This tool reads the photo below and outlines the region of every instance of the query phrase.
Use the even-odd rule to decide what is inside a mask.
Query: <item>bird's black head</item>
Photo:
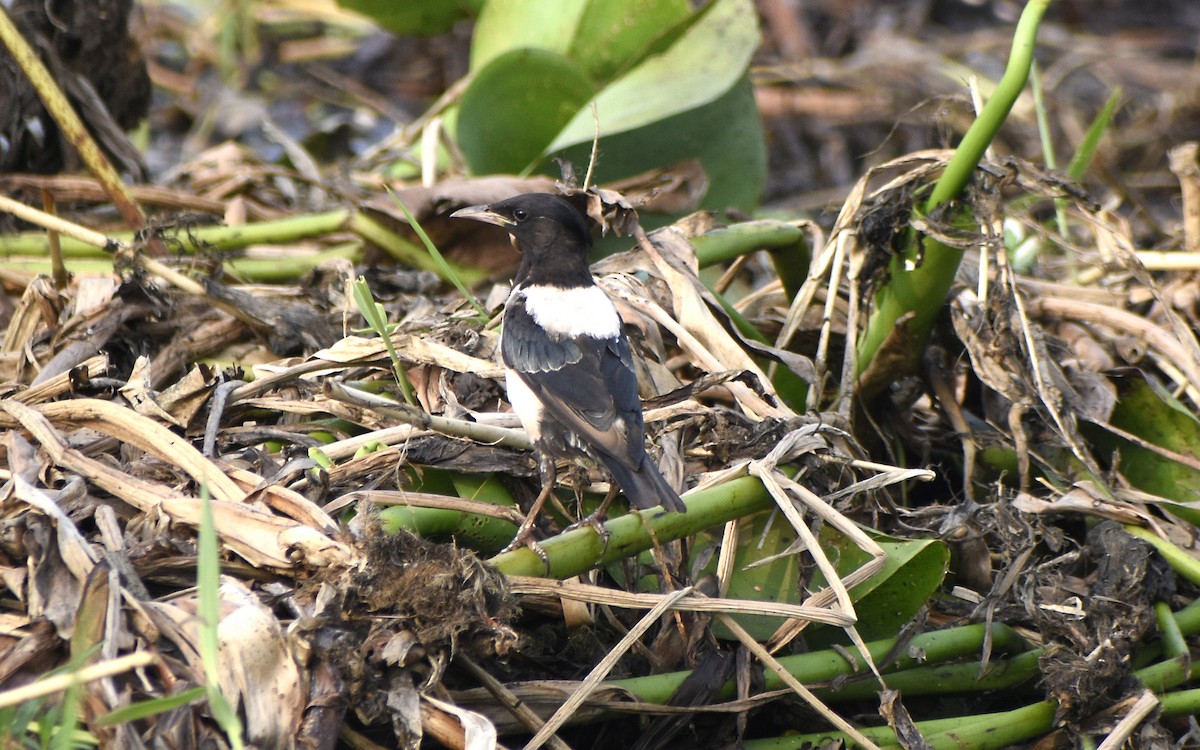
[[[553,194],[528,193],[488,205],[474,206],[458,210],[450,215],[460,218],[467,218],[500,226],[508,232],[522,257],[515,280],[566,287],[593,284],[588,266],[588,253],[592,244],[590,232],[582,215],[566,200]]]

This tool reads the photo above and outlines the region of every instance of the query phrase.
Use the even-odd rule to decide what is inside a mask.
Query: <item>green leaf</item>
[[[902,627],[913,618],[943,582],[948,566],[950,553],[947,545],[936,539],[906,540],[870,533],[888,555],[884,565],[878,573],[850,590],[858,618],[855,628],[865,640],[895,637]],[[868,556],[843,536],[822,534],[822,544],[828,555],[831,548],[840,549],[839,573],[848,573],[866,561]],[[849,643],[843,630],[830,626],[815,626],[806,631],[806,644],[811,648],[819,648],[836,643]],[[814,586],[825,585],[819,573],[814,578]]]
[[[949,557],[948,547],[938,540],[902,540],[871,533],[889,557],[879,573],[849,590],[859,618],[856,626],[861,636],[868,640],[893,636],[919,609],[943,581]],[[741,532],[735,556],[735,571],[730,581],[728,596],[758,601],[801,603],[801,555],[789,555],[756,565],[756,561],[765,560],[784,551],[797,537],[785,521],[776,516],[769,529],[764,528],[770,513],[764,512],[751,517]],[[845,575],[860,567],[870,558],[850,540],[832,529],[824,528],[819,536],[822,548],[840,574]],[[737,616],[737,622],[760,641],[769,638],[782,622],[782,618],[763,616]],[[845,639],[840,629],[828,626],[814,626],[805,631],[806,643],[824,645]],[[817,571],[807,589],[817,590],[825,586],[824,578]],[[715,544],[719,538],[702,536],[697,545]]]
[[[717,99],[742,78],[760,39],[754,7],[750,0],[716,0],[699,12],[704,15],[665,50],[644,60],[628,73],[604,88],[594,99],[598,109],[602,136],[628,131],[699,107]],[[584,106],[545,150],[548,155],[577,144],[591,142],[595,129],[590,106]]]
[[[764,511],[742,519],[735,556],[734,571],[730,579],[727,597],[754,601],[799,603],[801,586],[800,571],[796,555],[779,557],[769,562],[762,561],[787,549],[797,536],[777,513],[767,528],[767,520],[773,515],[772,511]],[[734,619],[759,641],[766,641],[782,622],[781,618],[757,615],[737,615]],[[706,532],[697,536],[696,547],[697,552],[705,545],[715,545],[721,542],[719,529],[715,535]],[[713,629],[723,638],[730,637],[723,627],[715,623]],[[715,572],[715,555],[713,562],[704,573]]]
[[[377,25],[399,35],[407,34],[436,35],[447,31],[458,21],[478,12],[483,0],[404,0],[400,3],[393,0],[338,0],[339,6],[369,16]]]
[[[1097,115],[1089,126],[1082,141],[1067,168],[1067,174],[1075,181],[1081,180],[1092,160],[1099,145],[1100,140],[1107,131],[1115,114],[1116,110],[1122,99],[1123,93],[1121,87],[1116,87],[1103,108]]]
[[[1195,415],[1158,384],[1145,378],[1140,372],[1131,372],[1130,376],[1116,379],[1119,399],[1109,421],[1112,426],[1165,450],[1200,460],[1200,424]],[[1182,503],[1193,503],[1200,499],[1200,471],[1154,451],[1125,440],[1098,426],[1083,424],[1083,432],[1104,459],[1119,453],[1118,469],[1137,489]],[[1180,511],[1176,506],[1167,506],[1170,511]],[[1196,513],[1193,507],[1188,515]]]
[[[199,623],[198,647],[206,683],[203,687],[208,697],[213,718],[225,733],[231,747],[235,750],[244,748],[243,733],[240,719],[221,691],[219,683],[220,668],[218,631],[220,619],[220,548],[208,487],[201,485],[200,522],[197,540],[197,591]]]
[[[577,65],[558,53],[537,49],[517,49],[502,54],[480,70],[464,93],[457,117],[457,141],[473,174],[518,173],[539,160],[545,146],[592,96],[593,88],[587,77]]]
[[[170,711],[204,697],[207,689],[203,686],[197,686],[173,695],[142,701],[116,709],[100,716],[94,723],[98,726],[112,726],[136,721]]]
[[[536,48],[559,53],[577,62],[593,82],[606,82],[632,62],[659,36],[690,15],[690,9],[686,0],[490,0],[477,21],[472,42],[471,69],[476,72],[504,53],[523,48]]]
[[[593,80],[606,82],[631,65],[667,28],[668,32],[677,24],[689,18],[691,12],[687,0],[590,0],[581,17],[567,55],[584,67]]]
[[[565,57],[586,9],[585,0],[489,0],[481,11],[473,33],[471,53],[471,72],[481,71],[497,58],[514,51],[524,49],[537,49],[554,52]]]
[[[733,207],[749,212],[756,206],[766,180],[766,148],[752,86],[747,75],[715,101],[696,109],[673,116],[639,129],[602,138],[600,144],[601,157],[596,164],[594,179],[599,182],[611,181],[635,175],[657,166],[667,166],[689,159],[698,159],[708,178],[709,188],[701,203],[702,208],[718,211]],[[558,155],[576,164],[586,164],[591,147],[589,142],[566,150]]]
[[[752,0],[713,0],[692,13],[686,0],[490,0],[478,21],[472,51],[473,78],[458,109],[448,116],[472,174],[526,173],[537,168],[557,172],[548,161],[558,155],[580,166],[587,163],[598,120],[601,156],[594,177],[610,181],[697,158],[709,176],[710,190],[701,204],[705,209],[754,209],[766,180],[766,153],[760,119],[746,71],[759,41],[758,23]]]

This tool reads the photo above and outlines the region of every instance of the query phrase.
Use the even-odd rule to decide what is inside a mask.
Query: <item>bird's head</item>
[[[583,216],[566,200],[556,195],[544,193],[528,193],[487,205],[467,207],[454,212],[451,217],[471,219],[500,226],[508,232],[516,248],[523,255],[518,281],[534,269],[555,275],[569,270],[575,276],[581,268],[587,271],[587,257],[592,243],[591,236]]]

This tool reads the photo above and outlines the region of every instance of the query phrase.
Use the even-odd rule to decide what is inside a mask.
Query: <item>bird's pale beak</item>
[[[516,223],[511,219],[494,211],[487,205],[478,205],[460,209],[449,215],[454,218],[459,218],[470,219],[503,227],[510,226]]]

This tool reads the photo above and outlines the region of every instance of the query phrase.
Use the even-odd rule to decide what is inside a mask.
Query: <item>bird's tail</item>
[[[648,454],[643,454],[641,463],[635,471],[619,461],[606,462],[610,471],[632,506],[641,509],[649,509],[659,505],[670,511],[679,512],[686,512],[686,507],[683,501],[662,475]]]

